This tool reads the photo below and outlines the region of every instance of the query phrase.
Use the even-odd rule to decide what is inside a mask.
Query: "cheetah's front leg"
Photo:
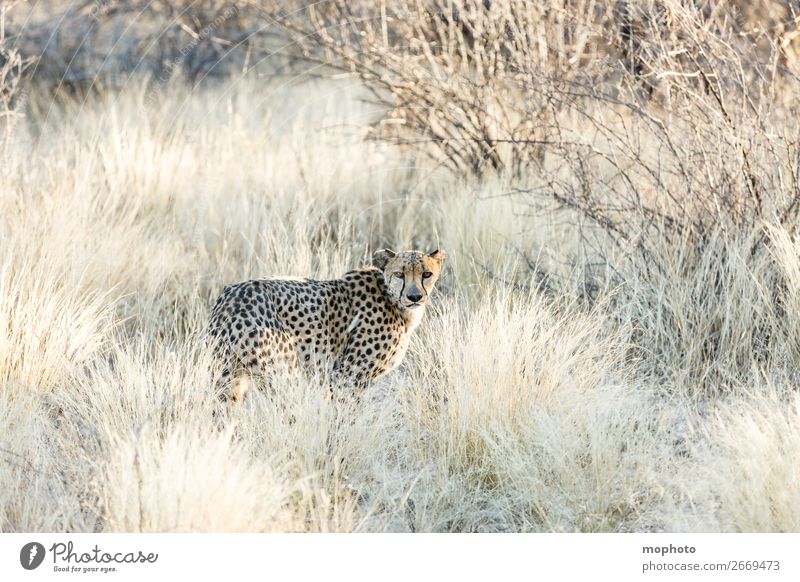
[[[391,362],[396,359],[398,347],[398,338],[387,335],[385,330],[374,330],[356,329],[351,332],[343,353],[334,368],[335,375],[354,385],[356,389],[363,389],[370,383],[391,370]]]

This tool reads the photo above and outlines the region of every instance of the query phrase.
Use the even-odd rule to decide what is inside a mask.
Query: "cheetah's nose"
[[[420,294],[408,294],[407,297],[410,301],[414,302],[418,302],[420,299],[421,301],[422,295]]]

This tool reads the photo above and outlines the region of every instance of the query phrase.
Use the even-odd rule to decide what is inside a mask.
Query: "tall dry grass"
[[[655,282],[621,258],[629,283],[600,289],[591,306],[581,299],[586,270],[561,258],[582,256],[573,229],[553,215],[529,215],[501,181],[480,186],[430,170],[411,155],[363,139],[358,129],[368,114],[348,83],[319,84],[308,106],[301,105],[298,90],[245,83],[192,94],[176,86],[161,102],[149,104],[145,85],[87,103],[61,103],[33,118],[39,133],[15,140],[2,177],[0,393],[4,410],[0,432],[1,524],[4,531],[505,531],[798,530],[795,451],[789,444],[797,424],[793,392],[796,331],[793,285],[800,284],[796,238],[774,226],[775,253],[761,257],[755,271],[736,260],[749,241],[723,241],[729,260],[687,272],[670,248],[663,255],[676,265]],[[402,368],[371,388],[366,398],[327,400],[322,380],[287,378],[272,392],[257,392],[220,427],[214,419],[213,381],[200,336],[214,296],[226,282],[270,274],[332,277],[364,261],[371,244],[443,246],[454,259]],[[731,371],[719,397],[697,399],[694,365]],[[769,364],[747,358],[754,324],[783,335]],[[788,282],[780,313],[764,299],[766,273]],[[551,272],[545,284],[530,270],[522,244]],[[700,338],[714,333],[722,339],[714,358],[704,356]],[[722,275],[727,294],[705,292],[711,274]]]
[[[793,25],[777,10],[776,38],[766,38],[745,20],[701,5],[658,0],[640,5],[653,10],[602,10],[595,3],[456,2],[459,12],[436,10],[442,3],[395,3],[358,29],[326,26],[344,5],[329,2],[308,18],[281,21],[289,36],[309,25],[316,36],[293,47],[322,62],[310,72],[351,71],[335,80],[230,77],[226,83],[190,87],[177,76],[127,77],[111,92],[98,74],[88,74],[93,90],[75,86],[74,69],[56,69],[58,51],[40,55],[33,83],[26,85],[12,131],[3,131],[0,195],[0,531],[799,531],[797,405],[800,244],[796,231],[797,145],[788,135],[794,126]],[[367,261],[371,249],[384,246],[448,249],[448,268],[402,367],[357,399],[344,392],[329,401],[324,378],[286,377],[222,416],[213,394],[214,374],[202,337],[211,304],[225,283],[273,274],[331,278]],[[189,36],[225,2],[208,2],[208,11],[183,12],[192,3],[164,2],[170,32]],[[220,36],[190,46],[199,75],[226,38]],[[118,6],[93,25],[92,35],[129,14]],[[242,11],[219,25],[219,32],[234,33]],[[371,9],[372,4],[350,3],[348,20]],[[14,39],[35,45],[36,29]],[[161,12],[134,24],[155,27]],[[535,63],[523,72],[503,66]],[[389,64],[394,76],[374,76]]]

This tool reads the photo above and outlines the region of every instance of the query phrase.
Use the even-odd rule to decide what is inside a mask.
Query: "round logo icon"
[[[23,568],[27,570],[33,570],[40,566],[45,557],[45,549],[43,545],[37,542],[30,542],[23,546],[20,552],[20,562]]]

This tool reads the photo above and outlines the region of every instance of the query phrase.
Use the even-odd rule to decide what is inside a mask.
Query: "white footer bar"
[[[406,580],[458,580],[558,580],[562,579],[605,580],[800,580],[800,534],[327,534],[33,534],[0,534],[0,580],[174,580],[194,576],[201,578],[291,580]]]

